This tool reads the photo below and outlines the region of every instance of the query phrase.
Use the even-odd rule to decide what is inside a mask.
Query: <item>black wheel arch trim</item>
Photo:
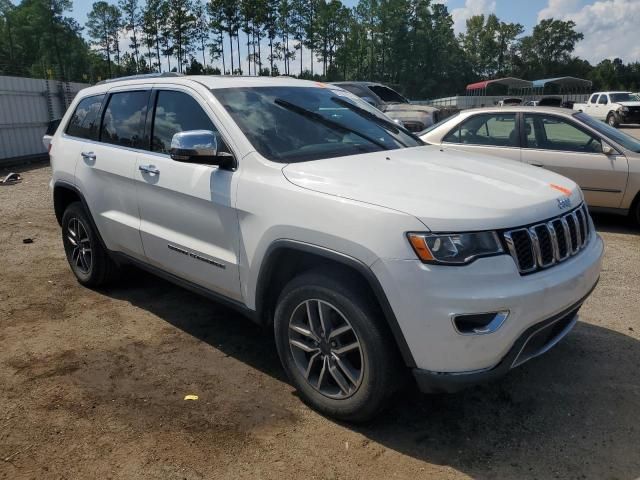
[[[274,259],[279,250],[291,249],[319,256],[336,262],[353,269],[362,275],[373,292],[381,307],[386,322],[390,329],[405,364],[411,368],[415,368],[416,364],[396,317],[385,293],[378,279],[368,265],[357,259],[346,254],[313,244],[289,239],[280,239],[271,243],[265,253],[259,272],[256,287],[256,311],[261,319],[267,302],[266,294],[275,265]]]
[[[101,245],[105,251],[109,251],[106,247],[99,230],[96,225],[92,214],[85,197],[78,187],[68,182],[61,180],[57,180],[54,184],[53,190],[54,196],[54,203],[55,201],[55,193],[56,189],[60,188],[69,190],[78,196],[89,219],[91,227],[96,234]],[[60,212],[60,216],[56,215],[59,224],[61,225],[62,216],[64,212]],[[54,204],[54,208],[56,208],[55,203]]]

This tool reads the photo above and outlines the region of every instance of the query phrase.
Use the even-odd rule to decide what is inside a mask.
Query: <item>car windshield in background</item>
[[[378,111],[348,92],[326,88],[302,87],[247,87],[243,88],[214,89],[213,93],[259,153],[269,160],[285,163],[313,160],[425,145],[422,141]]]
[[[633,101],[637,101],[637,100],[633,94],[627,93],[618,93],[614,94],[610,94],[610,98],[613,103],[626,102]]]
[[[582,112],[573,115],[578,119],[603,135],[618,143],[625,148],[636,153],[640,153],[640,141],[601,121]]]
[[[379,85],[372,85],[367,87],[378,96],[383,101],[387,103],[408,103],[408,100],[393,90],[387,87]]]

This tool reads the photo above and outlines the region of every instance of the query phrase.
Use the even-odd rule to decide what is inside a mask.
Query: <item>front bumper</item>
[[[380,260],[371,266],[386,294],[414,361],[413,368],[431,373],[417,373],[431,377],[460,376],[463,382],[463,376],[480,374],[490,377],[509,369],[514,363],[507,361],[521,342],[529,336],[530,329],[538,328],[577,309],[595,286],[600,274],[603,243],[598,234],[593,234],[589,242],[579,254],[549,269],[524,276],[520,275],[512,258],[506,255],[480,259],[467,266],[457,267],[426,265],[416,260]],[[461,335],[454,326],[452,317],[456,315],[508,311],[510,315],[495,332],[483,335]]]
[[[530,360],[547,352],[558,343],[572,330],[578,319],[578,311],[583,303],[583,300],[557,315],[544,321],[532,326],[522,334],[499,364],[492,368],[472,372],[450,373],[441,373],[418,369],[413,370],[414,377],[420,390],[425,393],[453,393],[470,386],[491,381],[506,375],[510,370],[517,367]]]

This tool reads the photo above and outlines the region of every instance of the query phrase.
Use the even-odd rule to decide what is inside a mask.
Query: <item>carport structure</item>
[[[574,77],[566,76],[553,78],[536,80],[532,82],[532,95],[536,96],[555,95],[561,95],[564,100],[579,101],[584,101],[591,91],[592,85],[591,81]]]
[[[513,77],[499,78],[501,79],[486,80],[469,84],[466,88],[466,96],[475,97],[471,103],[475,106],[480,106],[493,105],[494,102],[490,103],[495,96],[510,96],[522,96],[533,90],[533,82]]]

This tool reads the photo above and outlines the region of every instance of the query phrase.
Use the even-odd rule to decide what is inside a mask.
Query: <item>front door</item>
[[[627,181],[628,171],[628,163],[626,157],[620,154],[606,155],[602,152],[602,140],[569,120],[558,116],[547,114],[526,114],[524,118],[525,134],[525,144],[522,151],[523,161],[535,166],[546,168],[572,179],[582,188],[588,206],[618,208],[622,200]]]
[[[232,172],[213,166],[178,162],[171,159],[169,153],[172,138],[175,133],[192,130],[210,130],[216,132],[213,121],[199,100],[197,93],[185,87],[173,87],[154,90],[152,101],[152,122],[147,122],[151,131],[151,151],[139,155],[134,175],[137,185],[138,201],[141,219],[140,232],[146,257],[150,263],[181,278],[234,299],[240,299],[238,263],[238,220],[235,208],[236,175]]]

